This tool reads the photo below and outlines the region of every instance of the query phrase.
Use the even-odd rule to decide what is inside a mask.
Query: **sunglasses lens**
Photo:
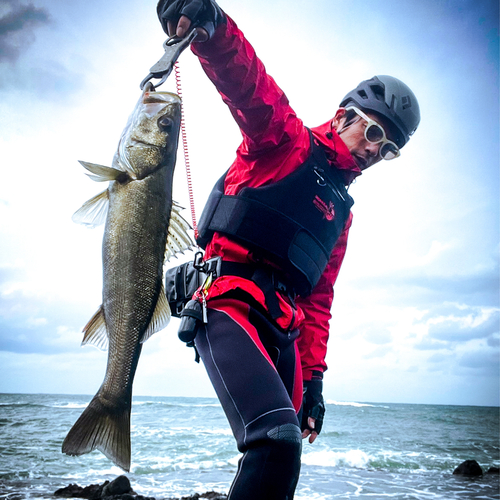
[[[386,143],[381,147],[380,154],[382,158],[386,160],[390,160],[395,158],[400,155],[399,154],[399,150],[396,145],[390,143]]]
[[[384,133],[383,129],[379,126],[375,124],[371,124],[366,130],[365,132],[367,140],[373,143],[377,143],[381,141],[384,137]]]

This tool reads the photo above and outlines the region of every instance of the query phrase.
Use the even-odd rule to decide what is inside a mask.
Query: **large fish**
[[[80,161],[89,172],[89,176],[97,181],[110,181],[107,189],[84,204],[73,216],[74,221],[93,226],[106,220],[102,249],[103,267],[103,303],[85,327],[83,344],[91,343],[102,348],[108,347],[108,361],[104,380],[97,393],[67,435],[61,450],[68,455],[80,455],[97,449],[127,472],[130,468],[130,418],[133,381],[143,343],[155,332],[165,327],[170,318],[170,311],[163,287],[163,263],[172,255],[192,246],[188,223],[179,215],[179,207],[172,202],[172,186],[181,118],[180,99],[176,94],[157,92],[148,83],[123,132],[111,168]]]

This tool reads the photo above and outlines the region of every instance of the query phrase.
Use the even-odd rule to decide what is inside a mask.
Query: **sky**
[[[335,290],[324,390],[326,400],[465,405],[499,405],[500,304],[499,299],[499,9],[497,0],[382,0],[375,3],[364,0],[254,1],[220,0],[220,5],[240,26],[306,126],[316,126],[332,118],[343,96],[360,82],[377,74],[393,75],[408,84],[419,100],[423,121],[398,160],[376,164],[349,188],[355,202],[347,253]],[[103,188],[87,178],[77,160],[110,164],[123,128],[140,94],[139,84],[162,54],[165,36],[156,17],[156,1],[108,0],[0,0],[0,338],[1,392],[94,394],[103,380],[107,354],[90,346],[81,347],[81,328],[100,306],[102,287],[101,247],[103,228],[87,229],[70,221],[74,211]],[[179,58],[196,210],[198,218],[213,184],[231,163],[242,135],[193,54],[187,51]],[[177,339],[178,320],[173,318],[169,326],[145,343],[134,385],[135,396],[215,396],[202,365],[194,363],[194,352]],[[184,162],[178,155],[173,199],[189,207]],[[173,76],[159,89],[176,91]],[[167,264],[171,266],[192,258],[189,254]]]

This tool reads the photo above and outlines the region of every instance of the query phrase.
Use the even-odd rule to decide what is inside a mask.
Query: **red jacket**
[[[225,182],[225,194],[236,194],[245,186],[255,187],[278,181],[298,168],[308,157],[311,149],[309,134],[303,123],[296,115],[283,92],[266,72],[264,66],[249,43],[233,21],[228,16],[227,25],[220,25],[211,39],[203,43],[192,43],[192,50],[198,56],[207,75],[215,85],[239,126],[243,137],[234,162],[228,172]],[[344,230],[334,248],[328,265],[311,295],[297,300],[298,312],[294,310],[285,297],[279,296],[283,314],[277,321],[283,328],[300,327],[301,333],[298,340],[304,380],[311,380],[313,370],[323,372],[327,369],[325,359],[329,328],[330,311],[333,298],[333,288],[345,253],[348,233],[352,218],[351,213]],[[324,148],[329,160],[341,173],[347,185],[361,173],[345,144],[332,128],[330,121],[312,130],[314,137]],[[249,251],[228,237],[216,233],[206,249],[206,258],[218,255],[229,261],[249,262]],[[253,282],[237,277],[225,276],[216,280],[210,290],[208,298],[213,298],[231,289],[240,288],[249,292],[265,307],[264,295]]]

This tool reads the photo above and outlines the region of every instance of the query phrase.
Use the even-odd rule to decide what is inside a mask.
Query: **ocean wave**
[[[113,478],[124,473],[118,466],[113,465],[105,464],[105,460],[99,457],[98,461],[104,465],[101,467],[95,468],[91,467],[87,469],[85,467],[80,471],[74,471],[70,473],[59,476],[63,479],[73,481],[83,480],[84,482],[90,477],[94,477],[105,478],[109,477]]]
[[[83,409],[87,407],[89,403],[66,403],[64,404],[56,404],[50,405],[50,407],[55,408],[74,409]]]
[[[133,402],[133,406],[154,406],[158,405],[163,406],[175,408],[177,407],[184,408],[221,408],[221,404],[217,402],[203,403],[192,403],[188,402],[186,403],[167,401],[154,401],[150,400],[146,401],[138,401],[134,399]]]
[[[46,404],[42,403],[20,402],[10,402],[6,403],[0,403],[0,407],[5,408],[11,407],[22,408],[64,408],[77,409],[86,408],[88,405],[88,403],[59,403],[61,402],[53,403],[48,403]]]
[[[362,469],[367,468],[372,457],[366,453],[358,449],[357,450],[339,451],[323,450],[302,454],[302,463],[306,465],[315,466],[337,467],[342,465]]]
[[[343,406],[362,407],[366,407],[383,408],[387,409],[391,408],[389,406],[370,404],[366,403],[348,402],[340,402],[333,400],[326,400],[326,404],[329,404],[337,406]]]
[[[395,472],[423,472],[429,470],[425,462],[441,461],[442,457],[430,457],[424,453],[418,453],[414,452],[406,453],[400,451],[379,449],[372,453],[368,453],[359,449],[343,451],[323,450],[302,454],[302,463],[310,466],[333,467],[350,467],[360,469],[365,469],[389,470]],[[436,463],[432,468],[436,469]],[[445,470],[450,468],[448,465]]]
[[[239,456],[227,458],[220,457],[195,454],[186,454],[173,457],[160,456],[156,457],[151,457],[146,460],[134,462],[132,463],[131,472],[138,475],[160,474],[178,471],[218,471],[226,469],[233,470],[237,465]]]
[[[46,407],[50,407],[49,405],[20,402],[11,402],[7,403],[0,403],[0,407],[5,407],[3,408],[10,407],[18,407],[16,408],[22,407],[39,408]]]

